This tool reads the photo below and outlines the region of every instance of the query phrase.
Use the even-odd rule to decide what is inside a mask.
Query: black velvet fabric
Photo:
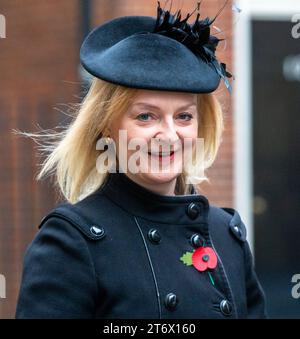
[[[91,74],[103,80],[128,87],[155,90],[163,90],[194,93],[208,93],[216,90],[220,82],[220,78],[213,66],[198,57],[188,48],[178,41],[162,35],[151,33],[154,29],[156,20],[152,17],[142,16],[128,16],[114,19],[107,22],[93,30],[84,41],[81,47],[80,56],[83,67]]]
[[[210,205],[204,196],[196,194],[184,196],[162,196],[151,192],[131,181],[124,173],[111,174],[104,186],[96,192],[74,205],[64,204],[58,206],[41,221],[40,230],[26,251],[22,280],[16,314],[16,318],[72,318],[181,319],[214,318],[218,319],[245,318],[265,318],[265,298],[254,269],[252,256],[245,235],[244,226],[237,212],[232,209],[225,210]],[[185,265],[180,259],[185,252],[195,250],[190,238],[196,234],[203,240],[203,246],[214,248],[218,258],[218,265],[211,272],[214,282],[213,286],[207,271],[201,272],[190,266]],[[177,303],[172,309],[165,300],[170,293],[176,296]],[[160,234],[160,242],[154,242],[148,234],[153,229]],[[103,231],[99,233],[92,232],[95,226]],[[222,305],[227,304],[228,308],[222,311]],[[235,232],[238,227],[242,232]]]

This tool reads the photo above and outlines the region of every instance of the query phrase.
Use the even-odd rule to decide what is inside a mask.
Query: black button
[[[100,227],[93,225],[95,226],[92,226],[90,227],[90,231],[92,234],[98,238],[101,238],[105,236],[105,232],[103,228],[101,227]]]
[[[153,243],[156,244],[160,243],[161,239],[161,235],[159,233],[156,229],[151,229],[150,231],[149,229],[148,236],[149,240]]]
[[[176,295],[174,293],[170,293],[166,295],[165,300],[165,304],[166,308],[170,310],[174,310],[176,307],[178,303],[178,299]]]
[[[199,234],[195,234],[191,236],[190,241],[193,247],[197,248],[199,247],[203,247],[204,245],[204,240]]]
[[[192,219],[196,219],[198,216],[200,212],[200,208],[197,204],[193,203],[190,203],[188,207],[187,208],[187,212],[188,216]]]
[[[232,311],[232,307],[230,302],[227,300],[222,300],[220,303],[220,309],[223,314],[223,315],[227,316],[231,315]]]
[[[233,223],[230,225],[230,229],[233,235],[239,240],[243,242],[246,240],[246,236],[247,234],[245,226],[241,223]]]
[[[242,233],[241,235],[241,231],[238,225],[235,225],[233,228],[234,231],[238,237],[241,237]]]

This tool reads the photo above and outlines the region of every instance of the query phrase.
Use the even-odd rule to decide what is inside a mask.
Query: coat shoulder
[[[247,237],[247,231],[245,226],[239,214],[235,209],[226,207],[221,207],[211,206],[210,209],[209,218],[210,222],[215,223],[221,224],[222,225],[229,229],[233,236],[235,236],[239,241],[244,242],[246,241]]]
[[[58,205],[43,218],[40,223],[38,227],[40,229],[46,225],[48,220],[54,218],[65,221],[66,222],[74,227],[90,240],[96,241],[102,239],[105,235],[105,229],[99,221],[95,222],[93,219],[96,203],[98,207],[97,211],[101,213],[102,208],[99,208],[99,203],[101,206],[101,198],[92,195],[74,204],[68,203],[62,203]],[[103,220],[101,217],[97,220]]]

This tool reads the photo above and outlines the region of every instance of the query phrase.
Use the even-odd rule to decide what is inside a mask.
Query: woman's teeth
[[[162,153],[161,152],[157,153],[153,152],[148,152],[149,155],[159,156],[161,157],[172,156],[174,153],[174,151],[170,152]]]

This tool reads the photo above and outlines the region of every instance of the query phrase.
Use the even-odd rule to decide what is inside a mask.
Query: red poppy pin
[[[203,272],[207,270],[208,273],[211,281],[214,286],[214,281],[208,269],[214,269],[217,265],[217,256],[215,252],[212,248],[208,247],[200,247],[198,248],[192,252],[185,252],[180,259],[185,265],[189,266],[193,265],[198,271]]]

